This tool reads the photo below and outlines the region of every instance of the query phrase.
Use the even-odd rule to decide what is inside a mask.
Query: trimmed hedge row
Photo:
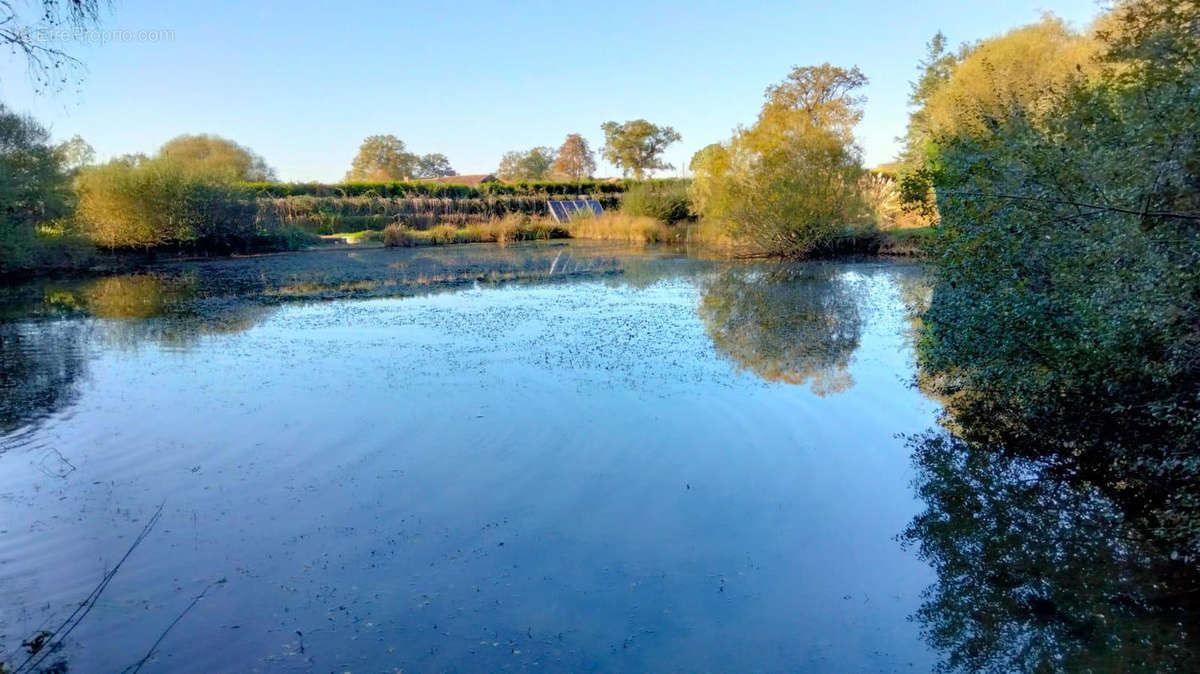
[[[349,197],[372,196],[387,198],[434,197],[441,198],[481,198],[491,196],[538,196],[592,194],[617,194],[625,192],[639,182],[627,179],[615,182],[603,181],[542,181],[507,183],[493,182],[474,187],[468,185],[422,181],[400,182],[350,182],[333,184],[319,183],[287,183],[265,182],[243,183],[242,185],[265,197],[313,196],[318,197]],[[671,179],[644,181],[640,184],[653,184],[675,182]]]
[[[440,224],[463,225],[500,218],[511,214],[534,215],[548,215],[546,196],[493,196],[473,198],[424,197],[386,198],[372,196],[346,197],[335,196],[321,197],[300,195],[283,198],[260,197],[256,199],[258,222],[300,226],[307,231],[324,234],[382,228],[391,223],[400,223],[415,229],[425,229]],[[607,209],[617,208],[620,203],[620,194],[598,194],[594,197]]]

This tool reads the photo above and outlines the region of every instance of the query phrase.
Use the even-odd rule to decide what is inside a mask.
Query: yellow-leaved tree
[[[804,256],[830,243],[848,228],[869,223],[869,210],[858,185],[863,174],[860,149],[854,144],[853,129],[861,118],[861,99],[853,94],[868,81],[858,68],[847,69],[827,64],[795,68],[782,83],[767,88],[765,103],[754,126],[740,129],[728,143],[707,146],[694,156],[691,165],[694,176],[691,192],[693,205],[709,238],[723,238],[734,244],[742,254],[772,256]]]

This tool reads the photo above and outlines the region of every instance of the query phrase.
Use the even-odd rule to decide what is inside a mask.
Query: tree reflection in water
[[[702,283],[702,298],[698,311],[715,346],[736,364],[767,380],[809,385],[814,394],[822,396],[847,391],[855,383],[847,368],[852,355],[859,345],[863,322],[853,286],[838,277],[833,268],[817,264],[786,264],[772,267],[735,267],[726,269]]]
[[[0,433],[6,433],[63,409],[73,403],[78,393],[77,386],[86,369],[87,326],[76,322],[51,321],[32,323],[0,323]]]
[[[1049,471],[1047,465],[969,444],[937,431],[911,440],[916,470],[915,487],[928,508],[915,519],[900,538],[933,565],[938,577],[916,616],[930,645],[943,653],[943,671],[1036,672],[1200,671],[1200,581],[1194,561],[1171,554],[1151,532],[1138,529],[1105,494],[1103,486],[1061,477],[1061,470]]]
[[[150,343],[173,348],[186,348],[202,336],[243,332],[266,318],[276,307],[238,298],[208,297],[197,291],[197,282],[189,277],[142,274],[105,277],[67,286],[57,285],[45,288],[39,301],[22,309],[31,320],[0,321],[0,433],[8,433],[74,404],[79,383],[86,375],[89,346],[95,340],[128,348]]]

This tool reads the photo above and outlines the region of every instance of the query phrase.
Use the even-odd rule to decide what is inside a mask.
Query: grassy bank
[[[322,236],[324,240],[360,245],[381,245],[391,247],[429,246],[468,243],[498,243],[562,239],[618,241],[637,244],[686,243],[702,253],[716,257],[758,257],[751,251],[741,248],[725,237],[715,237],[696,223],[665,224],[653,218],[610,212],[599,216],[579,218],[562,226],[547,217],[512,215],[503,218],[458,226],[443,224],[424,229],[393,223],[381,231],[369,230]],[[834,257],[842,255],[870,255],[911,257],[922,256],[934,233],[931,227],[880,231],[864,230],[838,237],[813,252],[812,257]]]

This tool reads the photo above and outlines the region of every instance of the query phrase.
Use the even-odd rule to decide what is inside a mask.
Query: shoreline
[[[66,279],[119,274],[137,273],[163,264],[196,263],[229,260],[263,258],[304,254],[377,250],[391,248],[437,248],[465,246],[487,246],[503,248],[518,244],[537,244],[577,242],[629,243],[617,239],[566,236],[513,242],[418,242],[408,246],[390,246],[376,241],[351,242],[351,238],[335,235],[324,235],[325,243],[292,250],[266,250],[259,252],[213,254],[155,251],[146,252],[97,250],[92,253],[94,262],[86,265],[68,265],[0,272],[0,284],[14,285],[41,279]],[[692,241],[663,242],[634,244],[649,247],[679,246],[688,250],[688,254],[710,259],[795,261],[850,259],[867,257],[913,259],[925,258],[924,244],[932,235],[931,227],[877,231],[865,236],[848,237],[834,241],[823,249],[806,256],[793,258],[780,256],[731,253],[714,245]]]

